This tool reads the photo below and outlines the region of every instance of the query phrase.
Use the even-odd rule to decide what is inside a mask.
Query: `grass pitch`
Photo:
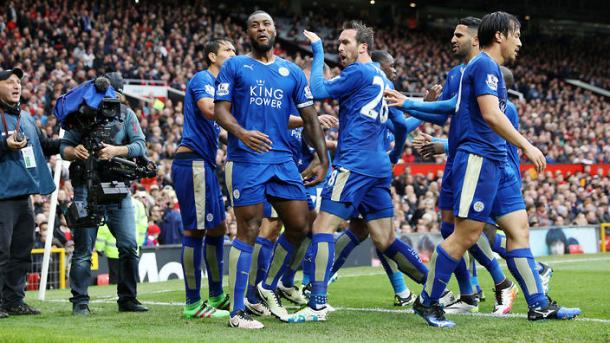
[[[488,299],[480,304],[480,315],[449,316],[458,323],[454,329],[429,328],[422,319],[414,315],[410,308],[399,308],[392,306],[393,292],[382,269],[373,267],[349,268],[340,271],[340,278],[329,287],[329,302],[339,310],[331,315],[326,323],[284,324],[273,318],[264,318],[265,329],[257,331],[229,329],[226,320],[185,320],[181,315],[184,294],[182,281],[174,280],[168,282],[139,285],[139,299],[150,307],[151,311],[143,314],[117,313],[115,286],[90,287],[92,316],[85,318],[71,317],[71,305],[67,300],[70,295],[69,290],[48,291],[45,303],[36,300],[37,293],[28,293],[27,302],[43,311],[41,316],[15,317],[0,320],[0,342],[7,342],[257,342],[372,342],[395,342],[399,341],[428,342],[470,341],[497,342],[610,342],[610,254],[553,257],[539,259],[549,263],[554,269],[550,295],[562,305],[580,307],[584,313],[579,319],[571,321],[530,322],[525,319],[526,303],[521,293],[510,317],[498,318],[488,316],[493,306],[492,280],[485,271],[480,270],[479,279]],[[419,286],[407,279],[408,287],[419,293]],[[449,287],[457,292],[457,284],[452,279]],[[205,287],[202,293],[207,295],[207,282],[203,281]]]

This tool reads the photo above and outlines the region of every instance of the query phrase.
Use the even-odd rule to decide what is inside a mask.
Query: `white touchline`
[[[413,310],[398,310],[378,308],[360,308],[340,307],[336,307],[337,310],[345,311],[366,312],[389,313],[403,313],[410,314],[414,313]],[[504,318],[527,318],[527,315],[522,313],[513,313],[503,316],[498,316],[491,313],[465,313],[463,314],[447,314],[448,318],[455,315],[464,316],[477,316],[481,317]],[[580,317],[575,320],[578,321],[597,322],[605,324],[610,324],[610,319],[588,318],[580,318]]]
[[[363,312],[385,313],[406,314],[414,314],[413,310],[408,309],[402,310],[379,308],[364,308],[342,307],[335,307],[336,310],[340,311]],[[446,315],[450,318],[452,316],[472,316],[479,317],[496,318],[500,319],[505,318],[527,318],[527,315],[522,313],[513,313],[503,316],[498,316],[491,313],[470,313],[468,314],[456,314]],[[146,305],[167,306],[181,307],[185,304],[181,302],[169,302],[147,301],[141,301],[141,303]],[[582,318],[580,317],[575,319],[575,321],[584,322],[595,322],[605,324],[610,324],[610,319],[588,318]],[[91,303],[113,304],[116,301],[103,299],[99,299],[95,300],[92,300]],[[63,300],[50,300],[50,302],[69,302],[65,299]],[[298,309],[301,307],[293,306],[285,306],[289,309]]]

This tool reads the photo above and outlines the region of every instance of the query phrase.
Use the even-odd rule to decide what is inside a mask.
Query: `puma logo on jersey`
[[[243,65],[243,67],[248,69],[253,70],[253,65]]]

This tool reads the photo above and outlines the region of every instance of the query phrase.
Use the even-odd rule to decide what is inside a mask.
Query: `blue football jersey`
[[[506,141],[490,128],[483,118],[477,101],[478,97],[484,95],[492,95],[497,97],[499,101],[499,109],[505,114],[507,98],[507,90],[501,72],[500,67],[487,53],[481,52],[466,67],[463,73],[459,93],[454,120],[458,120],[457,141],[457,149],[497,161],[504,162],[507,156]]]
[[[388,119],[389,111],[382,94],[387,85],[384,81],[385,74],[371,63],[352,63],[343,70],[340,75],[324,83],[331,97],[339,100],[340,109],[339,114],[339,132],[338,143],[333,164],[364,175],[378,177],[389,175],[391,171],[390,161],[386,151],[384,142],[386,131],[385,123]]]
[[[291,129],[289,133],[290,135],[290,145],[293,156],[293,159],[298,169],[301,173],[309,164],[313,155],[309,154],[309,149],[305,143],[302,138],[303,128],[299,127],[300,128]]]
[[[438,101],[448,100],[454,97],[458,93],[463,71],[465,67],[463,63],[449,70],[446,81],[441,94]],[[448,135],[448,144],[447,159],[450,164],[455,154],[457,139],[456,135],[459,131],[458,126],[458,120],[454,120],[452,117],[450,124]]]
[[[215,121],[205,118],[203,114],[197,106],[197,102],[204,98],[209,98],[214,99],[215,87],[215,78],[208,70],[197,72],[188,83],[184,100],[184,121],[182,139],[180,145],[188,147],[199,155],[207,162],[215,166],[216,157],[218,146],[218,137],[220,129]]]
[[[386,132],[384,136],[384,149],[389,153],[393,148],[392,143],[394,143],[395,139],[394,134],[387,128],[386,127]]]
[[[216,88],[215,101],[228,101],[232,103],[231,112],[241,126],[247,130],[257,130],[266,134],[272,142],[272,149],[268,152],[260,154],[252,150],[231,133],[228,137],[228,159],[232,161],[263,164],[270,163],[283,163],[292,160],[288,124],[288,119],[294,108],[301,108],[313,105],[313,98],[303,71],[293,63],[276,56],[273,62],[266,64],[244,55],[234,57],[226,61],[223,65],[216,81]]]
[[[513,168],[518,175],[520,175],[520,161],[518,153],[518,148],[514,145],[508,142],[507,141],[507,146],[508,162],[512,169]],[[516,106],[512,102],[508,101],[507,102],[506,110],[505,114],[514,126],[516,130],[519,130],[519,123],[518,112]]]

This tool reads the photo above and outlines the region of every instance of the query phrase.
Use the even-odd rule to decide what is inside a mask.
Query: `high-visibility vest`
[[[108,258],[119,259],[119,253],[118,249],[116,245],[116,238],[112,234],[109,229],[107,225],[104,225],[99,227],[97,235],[95,247],[96,251],[101,252]]]
[[[148,224],[148,218],[144,204],[138,199],[132,197],[132,201],[134,208],[135,219],[136,229],[136,238],[138,247],[144,245],[146,239]]]

